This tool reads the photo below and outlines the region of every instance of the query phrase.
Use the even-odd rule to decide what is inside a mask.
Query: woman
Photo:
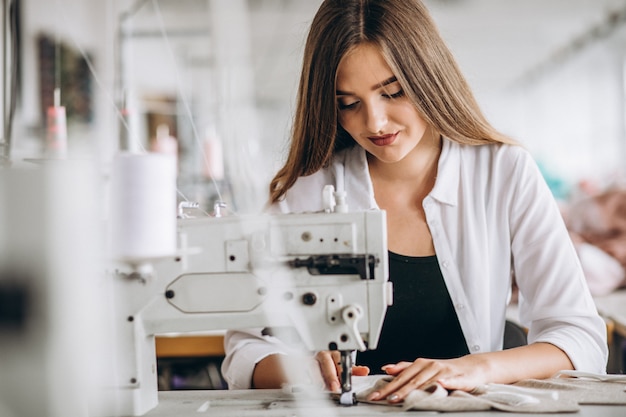
[[[368,399],[401,402],[411,390],[437,382],[449,389],[471,390],[484,383],[512,383],[525,378],[545,378],[564,368],[604,373],[607,359],[606,329],[593,304],[571,242],[555,202],[529,153],[498,132],[483,117],[467,84],[423,4],[418,0],[325,0],[315,16],[307,39],[290,150],[286,163],[270,184],[271,208],[282,213],[323,210],[322,187],[328,183],[346,191],[350,210],[384,209],[387,213],[390,278],[394,285],[394,304],[387,313],[378,349],[358,354],[354,374],[382,371],[397,378]],[[227,355],[223,369],[231,388],[278,388],[286,376],[279,363],[286,352],[274,341],[253,333],[229,332],[226,342]],[[520,319],[529,330],[528,345],[502,351],[505,314],[513,275],[520,291]],[[334,353],[322,352],[316,356],[327,388],[339,390]]]

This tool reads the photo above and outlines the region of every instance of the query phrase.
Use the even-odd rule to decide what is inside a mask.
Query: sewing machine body
[[[117,365],[116,384],[117,412],[123,415],[142,415],[157,405],[157,384],[154,336],[158,334],[233,329],[266,328],[279,337],[289,335],[293,342],[310,351],[336,349],[344,352],[376,347],[387,306],[391,304],[392,292],[388,278],[385,213],[380,210],[350,213],[327,213],[191,218],[178,220],[179,254],[153,263],[154,270],[147,274],[116,274]]]

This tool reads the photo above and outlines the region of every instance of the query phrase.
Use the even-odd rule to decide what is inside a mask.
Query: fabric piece
[[[594,405],[626,405],[626,383],[621,382],[599,381],[582,378],[550,378],[552,379],[540,380],[530,379],[521,381],[513,385],[517,386],[535,388],[545,390],[556,390],[559,394],[560,398],[576,402],[579,404]]]
[[[417,410],[447,412],[496,410],[519,413],[555,413],[576,412],[580,410],[580,405],[626,405],[626,384],[622,382],[597,381],[581,378],[552,378],[544,380],[529,379],[510,385],[488,384],[472,393],[457,390],[449,392],[439,384],[434,384],[426,389],[414,390],[401,404],[390,404],[386,400],[368,401],[367,396],[388,384],[394,377],[383,375],[371,375],[363,377],[353,377],[353,385],[358,401],[385,406],[399,407],[405,410]]]

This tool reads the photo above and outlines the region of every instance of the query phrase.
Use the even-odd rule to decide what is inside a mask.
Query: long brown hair
[[[369,43],[378,47],[406,93],[426,122],[449,139],[465,144],[476,145],[491,143],[514,143],[514,141],[495,130],[485,118],[456,62],[439,33],[428,11],[420,0],[325,0],[314,17],[306,42],[289,153],[286,162],[270,183],[270,202],[277,202],[295,182],[298,177],[313,174],[328,163],[335,152],[356,145],[354,141],[338,123],[335,82],[337,69],[342,58],[358,44]]]

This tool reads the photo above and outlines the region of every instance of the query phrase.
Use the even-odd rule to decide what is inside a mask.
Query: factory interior
[[[350,408],[327,393],[296,386],[289,390],[230,390],[222,372],[225,331],[235,328],[312,325],[305,338],[309,347],[327,346],[325,320],[283,312],[264,297],[266,289],[250,285],[249,266],[267,261],[258,241],[266,226],[263,214],[271,179],[283,165],[288,151],[306,35],[322,0],[2,0],[0,31],[2,42],[2,132],[0,136],[0,417],[255,416],[360,416],[443,412],[470,417],[530,414],[510,402],[485,408],[423,408],[419,411],[362,404]],[[582,416],[624,416],[626,409],[626,0],[423,0],[491,125],[523,146],[532,155],[562,214],[598,312],[607,325],[608,371],[613,402],[591,401],[555,411]],[[306,226],[322,233],[340,233],[348,226],[367,251],[387,253],[379,217],[369,213],[353,213],[330,220],[322,214],[302,214],[302,219],[273,218],[270,235],[282,233],[289,244],[288,232],[304,236]],[[385,313],[384,262],[372,268],[365,314],[371,317]],[[507,319],[523,332],[514,291],[507,309]],[[360,341],[359,327],[344,316],[345,326]],[[289,283],[306,292],[304,279]],[[337,275],[340,289],[348,275]]]

